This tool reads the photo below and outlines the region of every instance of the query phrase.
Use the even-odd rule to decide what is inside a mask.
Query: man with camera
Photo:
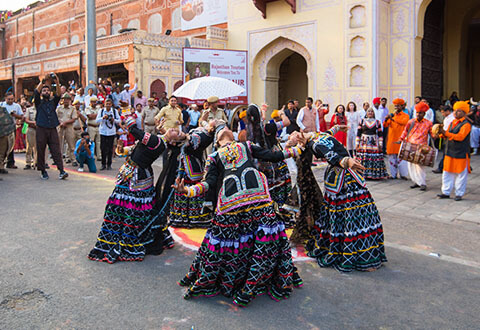
[[[36,121],[37,164],[38,170],[41,171],[41,178],[46,181],[49,177],[45,167],[45,154],[46,146],[48,145],[52,156],[60,173],[58,179],[64,179],[68,177],[68,173],[64,171],[62,156],[57,128],[60,123],[56,113],[56,109],[60,100],[60,84],[57,74],[51,73],[42,80],[34,91],[34,102],[37,110]],[[52,98],[51,87],[53,81],[56,85],[56,92]]]
[[[90,140],[89,132],[82,132],[81,137],[76,143],[74,152],[76,159],[79,164],[78,172],[84,172],[84,164],[86,163],[88,167],[90,173],[96,173],[96,167],[94,157],[94,153],[95,143]]]
[[[102,161],[102,166],[100,170],[111,170],[112,158],[114,141],[116,134],[116,124],[120,124],[121,120],[117,110],[113,108],[113,101],[110,99],[106,99],[105,104],[105,108],[101,109],[98,113],[96,118],[96,122],[101,125],[99,126],[100,140],[100,145]]]

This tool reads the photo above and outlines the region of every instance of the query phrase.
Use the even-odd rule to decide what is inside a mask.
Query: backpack
[[[6,136],[10,134],[15,131],[16,127],[15,122],[5,107],[1,106],[0,107],[0,137]]]

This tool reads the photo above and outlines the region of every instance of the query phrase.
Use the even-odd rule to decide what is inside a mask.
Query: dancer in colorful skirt
[[[276,119],[269,122],[265,122],[267,106],[264,104],[260,110],[256,104],[251,104],[247,109],[245,120],[247,129],[247,140],[252,142],[263,148],[273,151],[281,151],[282,148],[277,138],[277,132],[290,125],[290,121],[282,110],[277,110],[272,113]],[[286,162],[282,160],[277,162],[259,161],[257,167],[267,177],[269,190],[272,199],[277,205],[278,212],[284,219],[285,223],[289,228],[293,223],[293,215],[281,208],[287,200],[292,189],[291,176]]]
[[[87,257],[92,260],[113,263],[117,261],[142,261],[148,252],[148,244],[153,241],[153,234],[159,227],[155,221],[153,209],[155,201],[155,189],[153,185],[153,171],[151,165],[165,150],[168,142],[173,141],[178,137],[178,130],[169,130],[162,136],[151,135],[142,131],[135,127],[135,117],[127,117],[126,124],[130,132],[139,142],[130,149],[130,155],[120,169],[117,176],[116,185],[107,202],[103,223],[94,247]],[[166,244],[171,244],[168,230],[164,230],[163,234]],[[123,146],[117,148],[119,153],[124,153]]]
[[[362,120],[358,129],[357,138],[357,156],[356,156],[365,168],[364,177],[365,179],[378,180],[386,179],[388,176],[382,150],[383,144],[383,140],[382,125],[379,120],[376,120],[374,110],[370,108],[366,113],[366,117]]]
[[[259,147],[249,141],[244,143],[234,141],[233,132],[226,127],[216,127],[216,145],[219,150],[208,156],[205,180],[193,186],[185,187],[183,180],[178,179],[174,188],[190,197],[200,195],[209,190],[215,191],[217,198],[214,218],[187,274],[178,284],[188,288],[183,298],[187,299],[198,296],[213,296],[221,293],[228,297],[233,297],[235,304],[245,306],[256,296],[266,292],[275,300],[289,297],[294,286],[300,286],[302,282],[293,264],[289,243],[285,231],[285,224],[276,216],[265,175],[255,168],[254,158],[277,163],[285,158],[299,155],[302,150],[298,147],[290,148],[283,151],[273,151]]]
[[[315,221],[305,246],[309,256],[315,258],[321,267],[333,267],[340,271],[347,272],[355,270],[366,271],[372,271],[380,267],[382,263],[387,261],[384,250],[384,241],[382,225],[378,211],[363,178],[360,174],[364,169],[358,160],[349,157],[348,152],[340,142],[332,136],[341,128],[336,126],[325,133],[309,133],[304,136],[309,141],[306,146],[306,151],[311,150],[317,158],[325,158],[329,165],[325,172],[325,184],[324,207],[317,210],[320,215]],[[289,145],[296,143],[301,133],[295,133],[290,136]],[[298,222],[296,226],[302,226]],[[309,166],[307,163],[302,166]],[[347,128],[342,126],[342,130]]]
[[[208,130],[202,127],[191,130],[187,137],[187,141],[181,148],[179,173],[177,177],[183,178],[186,185],[194,185],[198,183],[202,180],[205,166],[204,153],[205,149],[213,142],[213,136],[215,129],[215,121],[210,121],[210,126]],[[207,228],[210,224],[212,214],[210,210],[204,207],[205,198],[205,194],[193,197],[186,197],[183,193],[175,192],[173,198],[169,221],[171,227],[202,228]]]

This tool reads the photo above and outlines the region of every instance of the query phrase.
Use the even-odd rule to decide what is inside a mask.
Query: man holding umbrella
[[[200,123],[204,128],[208,128],[209,122],[212,120],[221,120],[225,122],[226,123],[228,123],[228,119],[223,109],[219,108],[218,107],[219,98],[216,96],[210,96],[207,100],[209,106],[208,110],[205,111],[200,119]]]

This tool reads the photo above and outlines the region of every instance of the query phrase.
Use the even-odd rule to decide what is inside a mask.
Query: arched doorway
[[[158,97],[161,97],[162,93],[166,91],[166,87],[164,82],[162,80],[158,79],[157,79],[153,81],[150,86],[150,95],[154,92],[156,92]]]
[[[424,34],[421,45],[422,49],[421,66],[422,64],[421,81],[421,95],[429,101],[431,106],[435,109],[442,103],[443,97],[443,89],[444,65],[443,67],[444,14],[445,0],[433,0],[427,8],[425,13],[424,24]]]
[[[264,46],[256,55],[251,64],[252,70],[250,89],[250,98],[255,102],[265,102],[269,105],[269,109],[278,109],[291,98],[297,98],[302,102],[308,94],[314,96],[315,85],[314,62],[308,50],[302,45],[292,40],[283,37],[279,37]]]
[[[467,41],[466,50],[466,84],[465,89],[467,97],[470,96],[474,98],[474,100],[480,100],[480,37],[480,9],[473,14],[473,16],[468,23]]]
[[[279,70],[278,93],[278,107],[285,106],[290,99],[298,99],[301,105],[308,95],[308,88],[307,65],[306,61],[299,53],[294,52],[284,60],[280,65]]]
[[[476,78],[480,73],[480,41],[478,37],[480,30],[480,5],[478,0],[423,0],[419,7],[417,37],[415,41],[415,51],[417,59],[421,59],[415,69],[415,76],[416,82],[422,82],[415,84],[415,94],[420,94],[429,99],[436,108],[442,101],[448,99],[452,92],[456,91],[461,99],[467,99],[472,97],[480,99],[480,84]]]

